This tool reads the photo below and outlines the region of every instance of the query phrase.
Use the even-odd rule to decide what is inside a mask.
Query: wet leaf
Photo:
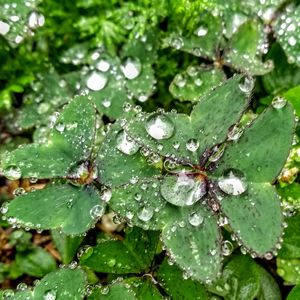
[[[296,300],[300,298],[300,289],[299,285],[298,285],[294,287],[288,295],[287,300]]]

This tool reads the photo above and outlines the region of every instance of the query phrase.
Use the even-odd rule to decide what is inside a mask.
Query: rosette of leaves
[[[4,176],[11,180],[16,180],[20,178],[29,178],[32,183],[40,179],[48,180],[46,188],[26,193],[18,191],[19,196],[2,207],[2,211],[9,222],[13,224],[18,224],[27,228],[44,229],[60,229],[63,233],[75,235],[82,234],[95,224],[104,212],[105,208],[105,202],[101,200],[99,190],[94,186],[97,176],[93,161],[93,147],[95,139],[96,119],[96,111],[93,104],[89,98],[84,96],[78,96],[68,104],[51,124],[52,128],[45,143],[41,144],[36,143],[23,145],[6,155],[1,163],[1,169]]]
[[[173,112],[158,111],[150,114],[126,106],[127,115],[112,127],[101,147],[97,161],[100,179],[103,184],[109,186],[113,192],[109,205],[116,212],[127,219],[131,224],[153,230],[162,230],[162,239],[169,255],[188,275],[197,280],[208,282],[216,278],[221,269],[222,255],[222,238],[220,226],[227,218],[228,224],[227,229],[234,233],[234,237],[248,251],[254,256],[272,258],[272,252],[276,252],[282,233],[282,217],[279,197],[271,184],[279,173],[287,158],[291,145],[294,127],[294,116],[292,106],[282,98],[278,99],[252,122],[242,129],[239,124],[239,120],[248,106],[254,82],[250,77],[235,76],[203,96],[194,107],[190,116]]]

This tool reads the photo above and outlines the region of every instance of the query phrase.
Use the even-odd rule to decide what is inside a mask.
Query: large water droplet
[[[207,28],[203,26],[200,26],[196,29],[195,34],[199,37],[205,36],[208,32],[208,29]]]
[[[104,74],[96,72],[92,72],[88,78],[86,82],[88,88],[94,91],[99,91],[103,89],[106,85],[108,80],[106,76]]]
[[[178,37],[172,37],[170,41],[170,46],[178,50],[183,47],[184,44],[182,38]]]
[[[206,193],[206,185],[205,181],[199,178],[193,178],[189,176],[183,172],[182,172],[175,176],[167,176],[164,178],[160,188],[161,193],[164,199],[170,203],[179,206],[188,206],[192,205],[203,197]]]
[[[21,178],[22,174],[21,169],[19,167],[15,166],[11,166],[7,167],[7,168],[3,170],[3,174],[7,179],[12,180],[17,180]]]
[[[254,79],[251,77],[247,76],[243,78],[242,79],[240,83],[239,82],[239,87],[241,91],[245,93],[249,93],[253,90],[254,86]]]
[[[5,35],[9,32],[10,28],[10,25],[8,23],[1,21],[0,22],[0,34],[4,36]]]
[[[132,59],[134,58],[128,58],[125,62],[121,67],[121,69],[125,77],[130,80],[134,79],[140,75],[142,69],[142,65],[139,59],[138,58]]]
[[[225,256],[229,256],[232,252],[234,248],[233,244],[230,241],[226,240],[224,242],[223,240],[221,251],[222,249],[222,254]]]
[[[186,145],[186,149],[192,152],[198,151],[197,150],[199,147],[199,142],[195,139],[191,139],[187,141]]]
[[[43,298],[43,300],[56,300],[57,294],[55,290],[48,290],[44,293]]]
[[[104,206],[99,205],[95,205],[90,211],[90,216],[95,220],[101,217],[103,214],[105,210]]]
[[[110,63],[107,61],[101,59],[97,64],[96,67],[99,71],[103,72],[107,72],[108,71],[110,67]]]
[[[117,149],[123,153],[128,155],[132,155],[136,153],[139,149],[140,147],[135,141],[130,138],[124,130],[123,130],[119,132],[116,139],[116,145]]]
[[[188,219],[190,224],[194,226],[198,226],[202,224],[204,220],[203,216],[200,213],[194,212],[190,214]]]
[[[272,106],[276,109],[281,109],[285,106],[287,102],[284,98],[277,96],[277,98],[276,96],[272,102]]]
[[[152,207],[143,207],[142,210],[139,211],[137,215],[139,219],[145,222],[149,221],[153,216],[154,210]]]
[[[235,169],[229,169],[224,172],[224,173],[223,177],[218,181],[218,185],[222,191],[226,193],[227,194],[236,196],[241,194],[245,192],[247,188],[247,184],[243,172],[240,171]]]
[[[148,134],[153,138],[157,140],[167,139],[171,137],[173,135],[175,128],[173,123],[170,118],[165,115],[159,114],[153,114],[147,121],[145,127]]]
[[[28,22],[28,26],[33,29],[35,29],[44,25],[45,21],[45,17],[41,14],[35,11],[33,11],[29,16]]]

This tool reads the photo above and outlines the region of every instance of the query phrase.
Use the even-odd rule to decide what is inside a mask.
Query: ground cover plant
[[[300,152],[298,119],[300,111],[300,3],[296,1],[271,0],[235,1],[202,0],[148,1],[103,1],[99,0],[77,1],[32,0],[21,2],[0,0],[0,116],[0,202],[1,206],[0,243],[0,299],[285,299],[294,300],[299,298],[300,271],[299,206],[300,197],[299,172]]]

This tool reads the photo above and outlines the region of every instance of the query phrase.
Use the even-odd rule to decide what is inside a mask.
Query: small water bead
[[[21,178],[22,174],[22,172],[20,168],[16,166],[10,166],[8,167],[3,170],[3,174],[7,179],[12,180],[17,180]]]
[[[221,249],[222,253],[224,256],[228,256],[233,252],[234,248],[233,244],[230,241],[226,240],[224,241],[223,241]]]
[[[134,213],[131,211],[127,211],[126,214],[126,219],[127,217],[130,221],[134,216]]]
[[[14,196],[16,196],[16,197],[26,193],[25,189],[21,187],[16,188],[13,192]]]
[[[105,98],[104,100],[103,98],[102,104],[105,108],[109,108],[111,105],[111,100],[107,98]]]
[[[23,283],[19,283],[16,288],[18,291],[24,291],[28,288],[27,284],[22,282]]]
[[[247,185],[244,174],[240,171],[235,169],[229,169],[224,172],[224,173],[223,177],[218,181],[218,185],[221,190],[225,193],[231,195],[237,196],[243,193],[247,190]]]
[[[264,257],[266,258],[264,259],[271,260],[273,258],[273,254],[271,252],[267,252],[269,253],[266,253]]]
[[[186,149],[192,152],[198,151],[197,150],[199,147],[199,142],[195,139],[191,139],[187,141],[186,145]]]
[[[45,17],[41,14],[35,11],[34,11],[30,13],[28,21],[28,25],[31,29],[35,29],[44,25],[45,21]]]
[[[210,162],[216,162],[223,156],[226,146],[226,144],[223,144],[219,146],[215,146],[213,149],[213,152],[209,159]]]
[[[4,203],[3,204],[0,209],[0,213],[5,214],[8,212],[8,203],[6,202]]]
[[[101,197],[100,195],[101,200],[105,202],[109,202],[112,196],[112,190],[110,189],[105,189],[101,191]]]
[[[160,187],[160,191],[164,199],[170,203],[177,206],[188,206],[192,205],[203,197],[206,193],[206,184],[204,180],[198,179],[200,178],[195,179],[185,174],[185,172],[181,172],[176,176],[166,176],[163,181]]]
[[[203,216],[199,213],[194,212],[190,214],[188,219],[190,224],[194,226],[198,226],[202,224],[204,220]]]
[[[101,217],[103,214],[105,210],[104,206],[99,205],[95,205],[90,211],[90,216],[95,220]]]
[[[142,210],[140,210],[137,214],[138,218],[142,221],[147,222],[152,218],[154,213],[154,209],[151,207],[143,207]]]
[[[170,138],[174,133],[175,129],[175,127],[171,119],[165,115],[156,113],[151,116],[150,116],[145,125],[145,128],[148,134],[153,138],[157,140],[161,140]]]
[[[179,74],[177,74],[174,79],[174,84],[181,88],[182,88],[186,85],[187,81],[185,77],[183,75]]]
[[[203,83],[203,81],[199,78],[198,78],[194,80],[194,84],[197,86],[201,86]]]
[[[107,61],[101,59],[96,65],[96,67],[99,71],[103,72],[107,72],[110,68],[110,63]]]
[[[167,171],[171,171],[175,169],[178,165],[176,162],[170,159],[166,159],[164,162],[164,167]]]
[[[239,128],[238,126],[234,126],[228,133],[227,136],[228,140],[230,140],[235,141],[239,139],[243,133],[243,128]]]
[[[121,67],[121,69],[125,77],[130,80],[137,78],[141,73],[142,69],[142,65],[139,59],[137,58],[128,58],[125,62]]]
[[[123,153],[128,155],[132,155],[136,153],[137,153],[140,148],[140,147],[134,140],[130,138],[124,130],[123,130],[119,132],[116,138],[116,148]]]
[[[290,46],[295,46],[297,42],[296,38],[294,36],[290,36],[292,37],[289,37],[288,42]]]
[[[110,290],[109,287],[110,286],[104,286],[101,290],[101,294],[106,295],[108,294]]]
[[[172,37],[170,41],[170,46],[178,50],[182,48],[184,44],[182,38],[178,37]]]
[[[278,96],[276,97],[275,97],[271,104],[272,104],[272,106],[276,109],[282,109],[287,104],[287,100],[286,100],[283,98]]]
[[[124,112],[129,112],[132,108],[132,104],[131,104],[127,102],[124,103],[122,108]]]
[[[10,28],[10,25],[8,23],[1,21],[0,22],[0,34],[4,36],[5,35],[9,32]]]
[[[56,300],[57,296],[57,292],[54,290],[48,290],[44,293],[43,298],[43,300]]]
[[[239,82],[239,87],[241,91],[245,93],[249,93],[253,90],[254,86],[255,83],[253,78],[248,76],[247,76],[243,78],[242,79],[240,83]]]
[[[63,123],[59,123],[61,122],[57,123],[55,126],[55,129],[61,133],[64,132],[65,128],[65,124]]]
[[[87,79],[86,84],[89,89],[95,91],[99,91],[103,89],[106,85],[108,81],[108,79],[104,74],[97,72],[92,72]]]
[[[207,28],[203,26],[199,26],[196,30],[195,33],[198,37],[202,37],[206,35],[208,33],[208,29]]]

